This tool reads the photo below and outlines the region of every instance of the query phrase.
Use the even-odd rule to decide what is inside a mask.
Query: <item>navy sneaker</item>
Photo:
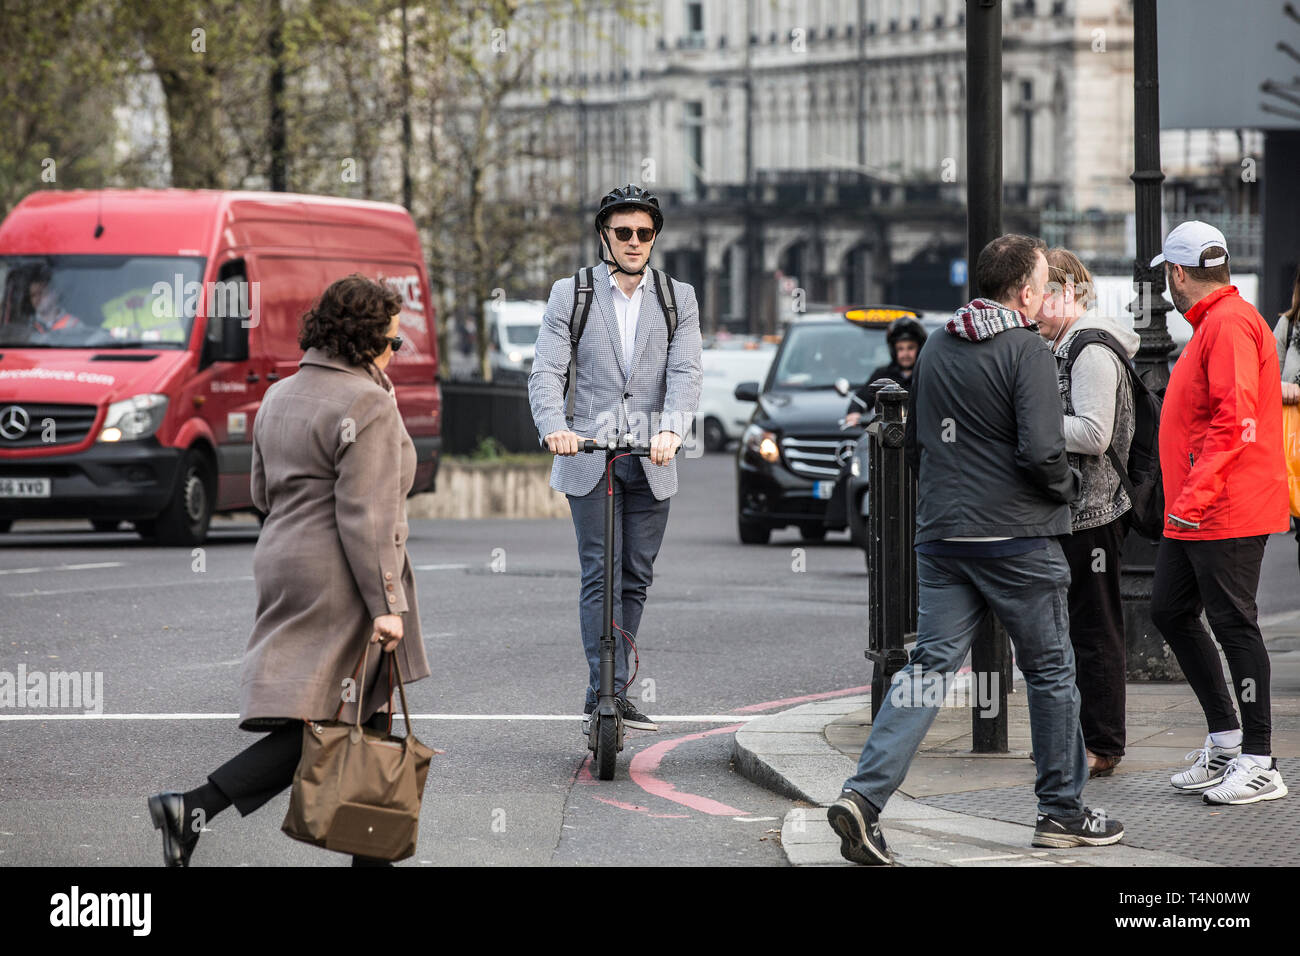
[[[1120,842],[1125,834],[1120,821],[1108,819],[1104,810],[1095,810],[1085,807],[1083,815],[1076,820],[1067,820],[1042,814],[1038,815],[1032,846],[1050,848],[1066,848],[1082,846],[1104,846]]]
[[[846,788],[840,798],[827,809],[827,821],[841,839],[840,854],[848,861],[863,865],[892,865],[892,859],[881,830],[877,812],[867,800],[855,791]]]
[[[626,728],[655,732],[659,730],[658,725],[638,710],[626,698],[616,698],[622,714],[623,723]]]

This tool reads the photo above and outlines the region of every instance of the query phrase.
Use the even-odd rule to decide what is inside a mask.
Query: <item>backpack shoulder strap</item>
[[[678,321],[677,308],[671,278],[657,268],[651,270],[655,292],[665,313],[667,324],[667,340],[670,345],[677,329]]]
[[[578,345],[588,320],[594,295],[593,268],[589,266],[581,269],[574,275],[575,287],[574,301],[569,323],[571,351],[566,381],[566,418],[571,420],[574,415],[576,388],[576,360]]]

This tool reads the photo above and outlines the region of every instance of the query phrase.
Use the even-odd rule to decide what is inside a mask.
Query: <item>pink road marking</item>
[[[594,798],[603,803],[614,806],[621,809],[649,814],[650,818],[661,818],[668,819],[689,818],[689,814],[660,814],[650,813],[647,807],[625,803],[614,799],[597,796]]]
[[[664,814],[650,813],[649,808],[640,806],[609,798],[593,795],[595,799],[605,804],[629,811],[646,813],[653,818],[663,818],[667,819],[688,818],[690,814]],[[590,765],[591,759],[589,755],[580,766],[577,776],[577,782],[586,785],[595,785],[599,783],[590,772]]]
[[[720,733],[733,733],[744,725],[740,724],[672,738],[635,753],[630,763],[629,777],[645,792],[707,814],[725,816],[747,816],[751,811],[742,811],[701,795],[678,791],[675,785],[654,776],[664,757],[680,744]],[[753,704],[734,709],[736,713],[756,712],[820,700],[854,695],[871,690],[868,685]],[[590,774],[588,757],[579,769],[577,781],[585,785],[594,785],[598,781]],[[610,799],[596,797],[603,802],[624,809],[639,812],[649,812],[644,808]],[[651,815],[676,818],[687,815]]]
[[[651,746],[635,754],[630,762],[629,775],[636,784],[648,793],[686,806],[697,811],[713,815],[734,816],[743,816],[749,813],[700,795],[678,791],[675,785],[654,776],[663,758],[672,750],[683,743],[722,733],[733,733],[742,726],[738,724],[674,738]]]
[[[788,698],[744,706],[734,709],[734,713],[744,713],[762,711],[814,701],[858,694],[871,691],[870,685]]]

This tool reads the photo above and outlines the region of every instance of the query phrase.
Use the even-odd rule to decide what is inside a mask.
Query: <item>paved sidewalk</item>
[[[971,710],[965,706],[942,707],[900,789],[881,814],[885,836],[898,864],[914,866],[1215,866],[1300,864],[1300,753],[1300,635],[1275,631],[1266,635],[1273,666],[1273,752],[1292,794],[1280,800],[1242,807],[1211,807],[1197,795],[1179,794],[1168,786],[1169,773],[1184,766],[1185,753],[1202,746],[1206,728],[1200,709],[1187,684],[1128,684],[1128,745],[1125,758],[1111,777],[1090,780],[1084,791],[1084,801],[1125,823],[1125,842],[1111,847],[1040,851],[1031,847],[1035,807],[1025,691],[1019,680],[1008,700],[1009,755],[971,754]],[[825,821],[825,806],[837,799],[844,780],[855,772],[858,755],[871,727],[868,695],[816,702],[752,720],[734,736],[736,769],[757,782],[803,803],[787,813],[780,835],[789,860],[796,865],[849,865],[839,856],[839,840]]]

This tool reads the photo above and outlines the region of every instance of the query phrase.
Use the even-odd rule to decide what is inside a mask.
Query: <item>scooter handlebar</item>
[[[615,445],[612,450],[619,454],[629,454],[637,456],[650,456],[650,446],[634,443]],[[579,451],[588,453],[603,452],[611,450],[606,444],[598,442],[592,439],[582,439],[579,444]]]

